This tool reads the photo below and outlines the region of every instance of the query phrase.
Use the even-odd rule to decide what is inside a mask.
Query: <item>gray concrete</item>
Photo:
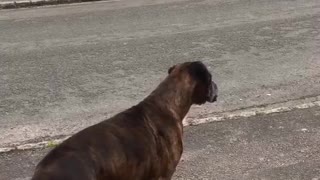
[[[218,122],[185,128],[184,143],[185,148],[183,158],[178,167],[174,179],[177,180],[199,180],[201,179],[214,180],[313,180],[320,179],[320,107],[310,109],[298,110],[285,113],[257,116],[249,118],[242,118],[229,121]],[[32,174],[34,167],[38,162],[50,149],[41,149],[43,150],[23,151],[13,152],[5,154],[0,154],[0,180],[28,180]]]
[[[293,1],[283,0],[237,0],[187,1],[122,0],[116,1],[48,7],[34,9],[2,10],[0,14],[0,135],[0,146],[48,137],[70,134],[99,121],[135,104],[151,92],[166,75],[167,69],[175,63],[194,60],[203,60],[209,67],[220,88],[219,104],[193,108],[190,117],[195,117],[221,111],[279,102],[319,94],[320,84],[320,0],[297,0]]]
[[[40,6],[51,5],[69,4],[74,3],[81,3],[86,2],[101,1],[99,0],[0,0],[0,10],[3,9],[11,9],[36,7]]]

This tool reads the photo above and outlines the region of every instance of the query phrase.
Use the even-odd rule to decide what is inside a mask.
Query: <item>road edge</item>
[[[109,1],[107,0],[23,0],[21,1],[10,1],[0,2],[0,10],[3,9],[10,9],[23,8],[40,6],[51,5],[67,4],[76,3],[90,2],[101,1]]]
[[[235,119],[243,117],[250,117],[258,115],[275,113],[286,112],[296,109],[305,109],[315,107],[320,107],[320,95],[317,96],[304,98],[277,103],[259,106],[257,107],[251,107],[235,110],[231,110],[231,111],[212,114],[209,114],[200,118],[188,119],[182,124],[185,126],[191,126],[218,121],[228,120]]]
[[[184,126],[193,126],[201,124],[214,122],[219,121],[237,119],[243,117],[250,117],[258,115],[264,115],[276,113],[286,112],[297,109],[305,109],[315,107],[320,107],[320,95],[318,96],[312,97],[284,102],[257,107],[252,107],[236,110],[214,114],[210,114],[204,117],[198,118],[187,118],[183,123]],[[71,136],[64,136],[59,138],[43,141],[32,143],[19,144],[11,146],[5,147],[0,147],[0,153],[4,153],[16,150],[26,150],[42,148],[49,147],[53,147],[59,144]]]

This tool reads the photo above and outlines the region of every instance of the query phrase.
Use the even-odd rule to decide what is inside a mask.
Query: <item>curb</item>
[[[210,114],[205,117],[199,118],[189,118],[183,122],[183,126],[194,126],[205,123],[209,123],[219,121],[250,117],[258,115],[266,115],[276,113],[287,112],[292,110],[301,109],[306,109],[314,107],[320,107],[320,96],[314,96],[316,97],[311,97],[303,99],[294,100],[286,102],[279,103],[273,104],[257,107],[251,107],[243,109],[236,110],[214,114]],[[36,142],[37,143],[18,144],[7,147],[0,147],[0,154],[5,153],[16,150],[26,150],[44,148],[49,147],[53,147],[59,144],[71,136],[65,136],[62,138],[54,139],[46,141]]]
[[[0,148],[0,154],[16,150],[25,150],[36,149],[48,147],[54,147],[61,143],[65,140],[71,136],[66,136],[64,137],[59,139],[55,139],[47,141],[43,141],[35,143],[30,143],[18,145],[17,146],[7,147]]]
[[[10,1],[0,2],[0,10],[3,9],[8,9],[23,8],[36,6],[53,5],[64,4],[79,3],[86,2],[103,1],[101,0],[24,0],[20,1]]]
[[[316,97],[312,97],[303,99],[294,100],[286,102],[279,103],[266,105],[257,107],[250,107],[248,108],[235,110],[227,112],[223,112],[215,114],[209,114],[203,117],[191,119],[188,119],[182,123],[185,126],[195,126],[201,124],[219,121],[227,120],[231,120],[241,118],[245,118],[254,116],[259,115],[266,115],[270,114],[286,112],[294,110],[302,109],[306,109],[314,107],[320,107],[320,96],[314,96]]]

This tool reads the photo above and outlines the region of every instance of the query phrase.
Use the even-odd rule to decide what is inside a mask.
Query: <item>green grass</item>
[[[48,147],[52,148],[57,146],[59,144],[53,141],[49,141],[47,144],[47,148]]]

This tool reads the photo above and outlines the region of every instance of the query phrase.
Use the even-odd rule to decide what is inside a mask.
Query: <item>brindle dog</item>
[[[172,67],[168,70],[168,75],[165,79],[151,94],[138,104],[118,114],[113,117],[83,130],[74,135],[52,150],[37,166],[32,180],[169,180],[174,173],[183,151],[183,145],[182,141],[183,129],[182,121],[189,110],[192,104],[203,104],[206,102],[214,102],[217,98],[217,86],[212,80],[211,75],[203,63],[199,61],[179,64]]]

